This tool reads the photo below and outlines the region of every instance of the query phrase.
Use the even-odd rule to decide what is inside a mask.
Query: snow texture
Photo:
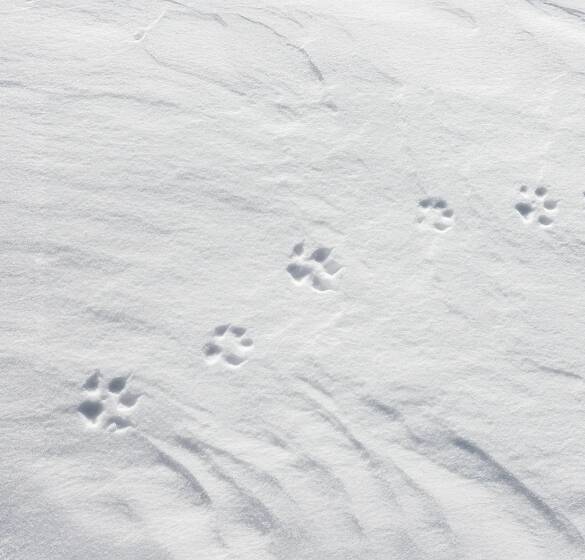
[[[0,3],[0,85],[2,162],[0,166],[0,560],[390,560],[582,560],[585,556],[585,383],[583,265],[585,258],[585,0],[295,0],[285,3],[241,0],[5,0]]]

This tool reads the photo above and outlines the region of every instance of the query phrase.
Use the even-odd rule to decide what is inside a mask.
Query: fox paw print
[[[328,248],[320,247],[316,249],[310,254],[305,253],[304,243],[301,242],[294,246],[292,254],[290,256],[290,262],[286,269],[294,282],[299,285],[306,283],[310,284],[313,289],[320,292],[334,290],[336,282],[336,275],[342,269],[341,265],[331,258],[333,250]]]
[[[113,377],[108,383],[103,377],[100,371],[96,370],[85,382],[82,389],[86,397],[78,407],[78,411],[85,421],[88,427],[112,431],[121,430],[135,426],[129,417],[135,407],[141,395],[127,391],[128,376]]]
[[[247,329],[243,327],[230,324],[226,324],[218,326],[214,330],[211,339],[203,348],[203,352],[206,362],[211,365],[218,362],[222,362],[231,367],[235,368],[245,363],[254,344],[252,339],[246,335]]]
[[[519,188],[520,199],[515,206],[516,211],[519,213],[525,223],[537,222],[541,227],[548,228],[554,223],[554,217],[557,211],[558,201],[550,198],[547,187],[539,186],[530,190],[528,186],[524,185]]]
[[[439,232],[445,232],[452,228],[454,224],[454,211],[443,198],[435,197],[429,197],[418,201],[419,209],[420,213],[417,221],[422,228],[429,229]]]

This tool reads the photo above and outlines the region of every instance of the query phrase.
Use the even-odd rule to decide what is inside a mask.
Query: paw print
[[[293,251],[290,257],[291,263],[285,268],[295,283],[300,284],[310,281],[311,287],[317,291],[326,291],[334,289],[335,277],[342,267],[334,260],[330,258],[333,250],[321,247],[316,249],[309,255],[305,254],[304,243],[302,242],[294,246]]]
[[[548,198],[548,189],[544,186],[539,186],[533,189],[529,189],[527,185],[522,185],[519,190],[521,200],[515,205],[515,209],[526,223],[530,223],[536,220],[539,225],[543,227],[548,227],[552,225],[554,221],[553,217],[557,211],[558,201]]]
[[[439,232],[445,232],[452,228],[454,223],[454,211],[448,205],[445,199],[435,197],[429,197],[419,201],[420,216],[417,221],[423,227],[427,229],[432,229]]]
[[[203,347],[203,353],[208,364],[213,364],[221,361],[231,367],[238,367],[247,361],[249,353],[253,347],[253,341],[250,337],[246,336],[247,328],[229,324],[225,324],[217,327],[213,330],[212,340]]]
[[[107,384],[100,371],[96,371],[88,377],[82,388],[87,398],[79,405],[78,410],[89,427],[103,429],[111,432],[135,426],[129,417],[141,395],[127,391],[128,376],[113,377]]]

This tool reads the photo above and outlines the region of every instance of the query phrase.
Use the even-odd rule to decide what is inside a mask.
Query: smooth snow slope
[[[0,6],[0,220],[2,289],[0,293],[0,560],[269,560],[568,560],[585,558],[585,355],[583,350],[585,233],[585,1],[576,0],[319,0],[290,2],[179,0],[4,0]]]

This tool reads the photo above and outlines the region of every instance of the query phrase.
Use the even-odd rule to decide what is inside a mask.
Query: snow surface
[[[0,42],[0,238],[2,244],[0,306],[0,560],[271,560],[560,560],[585,558],[585,386],[583,264],[585,257],[585,0],[301,0],[282,3],[259,0],[2,0]]]

